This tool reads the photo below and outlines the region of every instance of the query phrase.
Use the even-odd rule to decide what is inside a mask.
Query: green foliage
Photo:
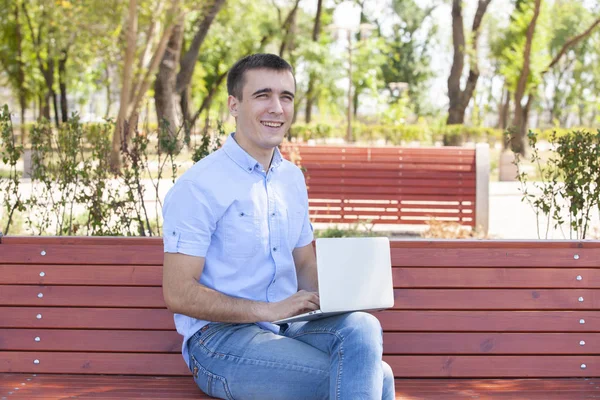
[[[393,25],[393,35],[386,40],[388,45],[386,61],[381,65],[384,82],[391,94],[392,104],[399,100],[402,93],[392,89],[390,84],[396,82],[403,82],[408,83],[408,96],[411,100],[410,105],[417,115],[421,115],[427,101],[425,97],[427,81],[433,77],[433,71],[431,67],[431,61],[430,48],[437,32],[437,26],[431,22],[431,15],[436,6],[421,7],[416,0],[392,0],[392,7],[393,11],[401,21]],[[425,38],[419,41],[420,36]]]
[[[538,237],[542,238],[539,231],[539,218],[546,217],[548,221],[548,228],[545,234],[547,238],[551,218],[554,223],[554,228],[563,228],[566,222],[569,232],[569,238],[584,239],[589,232],[592,209],[600,209],[600,130],[595,134],[584,131],[575,130],[561,136],[554,134],[550,139],[555,148],[555,153],[549,158],[545,164],[541,160],[537,146],[538,135],[531,131],[528,133],[529,144],[532,150],[531,161],[537,168],[541,181],[534,184],[535,194],[527,189],[527,174],[522,171],[522,160],[520,155],[516,154],[515,163],[518,168],[518,179],[522,186],[523,200],[529,203],[535,212],[538,219]]]
[[[6,105],[0,114],[0,127],[2,135],[1,148],[3,163],[11,167],[10,180],[0,180],[4,194],[3,203],[9,214],[7,234],[13,211],[27,211],[25,216],[28,232],[37,235],[49,234],[59,236],[65,235],[132,236],[161,236],[161,231],[159,190],[163,174],[175,181],[179,167],[174,157],[181,151],[176,142],[182,138],[166,139],[166,130],[145,132],[134,129],[131,142],[122,147],[123,167],[119,175],[111,174],[109,166],[112,133],[115,129],[114,120],[99,124],[82,124],[76,113],[66,122],[55,128],[46,120],[32,126],[30,134],[32,167],[31,178],[31,194],[26,199],[18,189],[19,179],[15,166],[23,152],[22,148],[14,145],[14,134]],[[216,149],[221,143],[204,142],[199,146],[194,146],[191,150],[195,161]],[[146,195],[149,188],[154,190],[155,200],[153,214]]]
[[[0,111],[0,155],[2,163],[9,166],[9,172],[8,177],[4,178],[0,177],[0,196],[2,196],[2,207],[6,214],[5,221],[6,225],[0,226],[4,234],[8,234],[12,223],[15,212],[22,211],[25,209],[24,204],[19,190],[20,182],[20,175],[16,169],[16,165],[23,152],[23,147],[16,144],[10,113],[8,108],[5,104]]]
[[[360,223],[353,224],[346,228],[343,228],[337,225],[332,226],[327,228],[323,230],[315,230],[314,234],[316,238],[325,238],[348,237],[368,237],[375,236],[375,233],[368,228],[367,223],[362,222]]]
[[[447,125],[436,126],[424,124],[380,124],[353,122],[353,139],[359,142],[372,142],[378,140],[384,140],[386,144],[395,145],[401,145],[411,142],[418,141],[426,145],[431,145],[438,141],[446,141],[446,145],[461,145],[466,141],[494,143],[502,139],[502,133],[499,129],[461,125]],[[334,138],[344,138],[346,134],[346,128],[344,124],[337,125],[320,122],[316,122],[309,124],[296,123],[290,129],[291,137],[304,141],[311,139],[320,140]]]

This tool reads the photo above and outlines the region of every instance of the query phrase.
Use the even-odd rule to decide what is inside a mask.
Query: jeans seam
[[[211,395],[215,392],[213,385],[215,380],[219,381],[223,386],[229,400],[235,400],[232,395],[228,386],[226,379],[209,371],[200,364],[192,354],[193,361],[196,367],[198,367],[200,371],[208,376],[207,385],[210,392],[212,392],[208,394]]]
[[[295,335],[289,337],[292,338],[297,338],[309,334],[320,334],[322,333],[334,335],[338,338],[340,342],[338,350],[338,359],[339,357],[338,372],[336,378],[336,399],[340,399],[341,385],[341,380],[343,365],[344,351],[343,353],[344,336],[335,330],[327,329],[318,329],[314,330],[304,331]]]

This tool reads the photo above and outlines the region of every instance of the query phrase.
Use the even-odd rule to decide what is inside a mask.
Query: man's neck
[[[234,134],[233,138],[240,147],[247,153],[252,157],[258,161],[264,168],[265,172],[269,170],[272,160],[274,156],[274,148],[269,149],[265,149],[255,148],[251,146],[242,139],[244,139],[242,135],[237,136]]]

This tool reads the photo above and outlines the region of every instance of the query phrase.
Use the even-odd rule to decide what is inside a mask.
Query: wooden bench
[[[433,218],[440,221],[453,222],[476,228],[486,234],[488,227],[489,167],[489,148],[487,144],[478,144],[476,148],[448,147],[415,148],[403,147],[310,146],[287,143],[281,147],[283,155],[303,168],[308,186],[310,215],[313,222],[336,223],[357,223],[413,225],[425,224]]]
[[[541,399],[570,399],[600,397],[600,241],[492,241],[402,240],[391,242],[396,301],[393,310],[376,313],[385,331],[384,359],[391,364],[397,377],[397,399],[516,398]],[[194,399],[205,398],[195,385],[180,355],[181,337],[175,332],[171,313],[165,308],[161,288],[162,241],[158,239],[130,238],[87,238],[3,237],[0,243],[0,400],[31,399],[96,398]]]

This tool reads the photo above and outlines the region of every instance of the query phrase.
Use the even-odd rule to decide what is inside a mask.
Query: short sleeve
[[[297,243],[296,248],[305,246],[309,244],[313,241],[314,237],[313,231],[313,227],[310,221],[309,216],[308,209],[308,205],[307,205],[301,233]]]
[[[211,207],[210,200],[207,193],[201,186],[190,180],[183,180],[176,183],[167,194],[163,207],[163,236],[164,252],[171,253],[179,253],[194,256],[205,257],[210,244],[212,235],[216,228],[216,222]]]
[[[304,176],[302,172],[298,168],[297,182],[297,186],[300,193],[300,198],[302,199],[304,210],[305,210],[303,223],[301,233],[296,245],[295,248],[303,247],[311,243],[314,239],[313,228],[309,215],[309,209],[308,194]]]

